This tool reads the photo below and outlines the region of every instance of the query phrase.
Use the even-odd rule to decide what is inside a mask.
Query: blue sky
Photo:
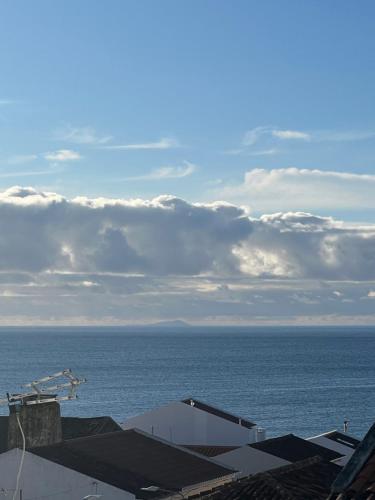
[[[375,277],[375,39],[373,33],[375,2],[323,1],[167,0],[49,1],[3,1],[0,19],[0,235],[0,312],[3,323],[117,323],[179,318],[198,323],[258,323],[265,322],[334,323],[374,323]]]
[[[158,2],[147,1],[73,2],[3,2],[1,21],[1,58],[2,76],[0,86],[1,184],[4,188],[14,184],[39,186],[71,196],[77,195],[123,197],[149,197],[164,193],[171,193],[193,201],[206,201],[223,197],[217,185],[241,184],[245,172],[257,168],[266,170],[292,167],[364,174],[375,174],[374,53],[373,20],[375,12],[374,3],[291,1],[202,1],[180,2],[164,1]],[[298,131],[312,138],[280,139],[265,131],[253,145],[243,147],[245,133],[258,127],[286,131]],[[348,219],[374,220],[373,210],[360,204],[347,210],[313,206],[322,214],[334,213]],[[51,162],[44,157],[61,149],[75,152],[80,159]],[[111,150],[112,145],[150,145],[149,149]],[[167,144],[163,149],[152,148],[164,138]],[[262,207],[252,206],[254,213],[263,212]],[[84,141],[78,134],[93,135]],[[77,140],[68,139],[73,129]]]

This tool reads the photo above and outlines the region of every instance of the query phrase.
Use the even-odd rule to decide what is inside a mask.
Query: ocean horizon
[[[253,421],[267,430],[268,437],[291,433],[305,438],[334,429],[342,430],[344,420],[349,420],[349,433],[361,438],[373,422],[374,414],[371,407],[375,386],[375,366],[373,359],[375,344],[375,327],[368,326],[348,327],[337,326],[321,327],[308,326],[206,327],[154,327],[0,327],[0,397],[21,391],[21,385],[66,368],[87,379],[87,383],[80,387],[78,401],[62,402],[62,415],[88,416],[109,415],[119,422],[153,408],[191,396]],[[7,414],[7,405],[0,406],[0,414]]]

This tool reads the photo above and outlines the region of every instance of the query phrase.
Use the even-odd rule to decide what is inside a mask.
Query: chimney
[[[26,404],[38,398],[35,396],[30,396],[23,399],[23,403],[14,404],[9,406],[8,441],[8,449],[23,447],[23,442],[17,419],[17,413],[25,436],[26,444],[26,449],[34,447],[49,445],[58,443],[62,441],[62,433],[60,407],[59,403],[55,401],[51,401],[43,403],[30,404]],[[54,397],[50,395],[39,395],[38,399],[50,399]]]
[[[260,442],[265,440],[266,438],[266,430],[263,428],[257,427],[256,432],[256,442]]]

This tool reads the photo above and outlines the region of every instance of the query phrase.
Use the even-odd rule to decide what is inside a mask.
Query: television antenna
[[[0,399],[0,405],[8,404],[9,405],[16,404],[31,405],[62,401],[67,400],[73,400],[78,398],[76,393],[78,386],[87,381],[85,378],[79,378],[73,374],[70,369],[66,369],[51,375],[47,376],[23,385],[21,387],[29,389],[28,392],[13,394],[6,393],[8,398]],[[54,381],[60,379],[62,382],[53,385]],[[60,394],[59,396],[60,391],[64,391]]]

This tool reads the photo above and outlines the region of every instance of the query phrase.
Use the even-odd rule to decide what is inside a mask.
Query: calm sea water
[[[110,415],[120,422],[129,417],[177,399],[193,396],[249,419],[266,428],[269,436],[292,432],[304,437],[341,427],[344,419],[350,420],[350,432],[361,437],[375,419],[374,403],[375,389],[375,328],[336,328],[263,328],[241,329],[220,328],[135,331],[112,328],[0,329],[0,394],[18,391],[21,384],[68,367],[89,380],[80,390],[80,400],[62,403],[62,414],[83,416]],[[1,414],[7,414],[7,406],[0,407]]]

